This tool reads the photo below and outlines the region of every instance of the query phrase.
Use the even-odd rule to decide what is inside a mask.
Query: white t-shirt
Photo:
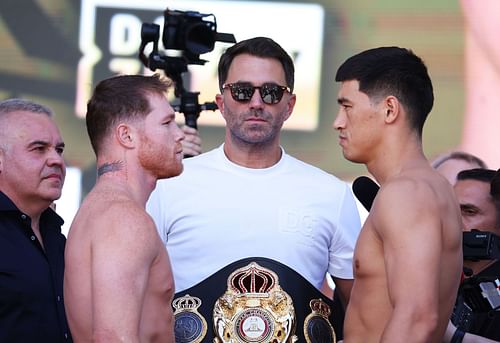
[[[360,220],[355,201],[349,185],[334,176],[294,158],[284,152],[279,162],[270,168],[258,169],[246,168],[228,161],[221,146],[212,151],[184,160],[184,171],[180,176],[159,181],[147,204],[147,209],[155,221],[160,235],[166,245],[171,261],[177,293],[193,286],[232,262],[248,257],[265,257],[274,259],[294,269],[319,289],[327,272],[336,277],[347,279],[353,279],[352,264],[353,249],[360,229]]]

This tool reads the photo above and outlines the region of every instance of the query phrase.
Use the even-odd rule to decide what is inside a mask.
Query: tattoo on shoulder
[[[97,171],[97,175],[100,176],[106,173],[111,172],[118,171],[122,169],[123,167],[123,162],[121,161],[114,161],[116,162],[106,163],[102,164],[104,165],[99,166]]]

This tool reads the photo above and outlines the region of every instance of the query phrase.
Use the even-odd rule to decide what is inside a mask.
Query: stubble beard
[[[257,116],[265,120],[265,123],[252,123],[245,122],[245,119],[255,114],[242,114],[241,119],[237,121],[230,127],[230,131],[233,141],[237,141],[244,144],[255,145],[265,145],[270,142],[274,141],[281,129],[282,124],[277,126],[277,123],[270,114],[259,112]]]
[[[178,176],[183,170],[182,160],[178,160],[177,155],[170,149],[165,150],[164,147],[154,143],[147,137],[143,137],[141,140],[141,147],[139,151],[139,162],[144,169],[154,175],[158,179],[163,179]],[[173,155],[168,156],[165,151]]]

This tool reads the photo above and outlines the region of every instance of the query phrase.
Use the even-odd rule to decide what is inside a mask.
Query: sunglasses
[[[276,104],[280,102],[282,98],[285,91],[291,92],[289,88],[285,86],[278,85],[274,83],[265,83],[260,86],[254,86],[249,83],[230,83],[222,85],[222,88],[225,89],[229,88],[232,97],[235,101],[240,102],[246,102],[250,101],[256,89],[259,89],[259,93],[261,98],[264,103],[269,104]]]

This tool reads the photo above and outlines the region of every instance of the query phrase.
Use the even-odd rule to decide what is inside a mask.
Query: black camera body
[[[174,91],[175,96],[180,99],[180,103],[173,106],[176,111],[184,113],[187,126],[197,128],[197,120],[202,110],[217,110],[215,102],[198,103],[199,92],[190,92],[185,89],[182,74],[188,71],[188,64],[203,65],[208,61],[200,59],[200,54],[208,53],[213,50],[216,41],[231,43],[237,42],[233,34],[217,32],[216,17],[212,14],[204,14],[194,11],[187,11],[171,10],[167,8],[164,12],[164,29],[161,37],[165,50],[177,50],[178,54],[173,57],[159,52],[160,26],[152,23],[143,23],[141,29],[141,44],[139,50],[139,58],[143,64],[151,70],[163,69],[165,73],[175,84]],[[149,43],[153,43],[153,49],[149,56],[144,55],[145,48]]]
[[[487,260],[500,259],[500,237],[493,233],[485,231],[473,230],[469,232],[463,232],[463,256],[464,260],[478,261],[479,260]]]
[[[212,51],[216,41],[234,43],[235,41],[232,34],[218,33],[217,30],[216,17],[212,14],[204,14],[194,11],[187,11],[171,10],[167,8],[164,13],[164,27],[162,39],[165,49],[179,50],[184,52],[184,56],[189,64],[204,64],[205,60],[200,60],[199,55]]]
[[[493,233],[485,231],[474,230],[463,233],[463,254],[464,260],[474,261],[485,260],[493,260],[494,263],[490,265],[479,273],[472,275],[472,269],[468,278],[464,279],[460,286],[455,307],[452,314],[451,319],[454,325],[462,331],[474,333],[495,340],[500,339],[500,331],[499,327],[500,319],[500,261],[494,261],[500,258],[500,237]],[[464,267],[464,272],[467,273]]]

